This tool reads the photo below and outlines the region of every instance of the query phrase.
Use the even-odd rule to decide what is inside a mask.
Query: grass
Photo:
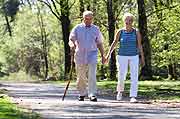
[[[24,73],[26,72],[21,71],[14,73],[9,73],[11,74],[1,77],[0,76],[0,81],[13,81],[17,82],[28,81],[38,81],[38,77],[36,76],[32,76],[28,74]]]
[[[11,103],[11,102],[7,96],[0,96],[0,119],[41,119],[40,116],[35,113],[30,112],[24,109],[18,108],[15,104]]]
[[[172,101],[180,101],[180,96],[179,98],[180,92],[180,81],[168,80],[160,80],[156,81],[155,80],[151,81],[139,81],[138,90],[138,97],[143,99],[150,100],[154,100],[159,101],[157,100]],[[109,92],[109,91],[113,93],[117,91],[116,90],[117,81],[113,81],[101,80],[97,82],[97,85],[98,89],[102,89],[104,91],[108,90],[108,94]],[[128,81],[125,81],[125,90],[124,94],[125,96],[129,96],[130,84],[130,80],[126,80]],[[50,81],[50,83],[52,83],[60,85],[65,85],[68,83],[65,81]],[[70,84],[72,87],[76,87],[76,84],[74,79]]]
[[[179,98],[180,92],[180,81],[170,81],[162,80],[160,81],[139,81],[138,96],[138,97],[149,100],[165,100],[176,101],[180,101],[180,96]],[[99,88],[104,89],[112,89],[112,91],[116,91],[116,87],[117,83],[116,81],[101,81],[97,83]],[[125,95],[128,96],[129,96],[130,82],[131,81],[125,81]]]
[[[138,97],[149,100],[167,100],[180,101],[180,96],[179,98],[180,92],[180,81],[170,80],[155,80],[151,81],[139,81],[138,96]],[[17,81],[25,81],[25,78],[27,82],[30,81],[31,81],[32,77],[30,77],[23,72],[19,72],[19,73],[12,74],[9,76],[2,78],[0,78],[0,80],[5,81],[13,81],[15,78],[16,80]],[[99,89],[103,89],[103,91],[108,90],[112,90],[112,93],[116,91],[116,89],[117,81],[113,81],[99,80],[97,83]],[[131,81],[127,80],[125,82],[125,96],[129,96],[130,82]],[[45,81],[47,83],[52,83],[60,85],[66,85],[67,83],[67,81],[63,81],[63,80],[61,81]],[[72,80],[70,84],[71,86],[75,87],[76,85],[75,80]],[[38,83],[44,82],[44,81],[40,81],[36,78],[32,79]]]

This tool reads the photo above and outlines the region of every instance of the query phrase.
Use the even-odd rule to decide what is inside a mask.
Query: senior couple
[[[114,49],[117,43],[120,42],[119,45],[118,53],[117,58],[118,78],[117,89],[117,94],[116,98],[117,100],[121,100],[124,89],[124,83],[128,69],[128,64],[130,67],[131,86],[130,89],[130,102],[137,102],[137,98],[136,100],[138,89],[138,75],[139,59],[139,55],[141,55],[141,57],[140,61],[143,66],[145,64],[144,59],[143,51],[141,43],[141,37],[140,33],[137,29],[133,28],[133,23],[134,17],[133,15],[129,13],[125,13],[123,17],[124,25],[124,27],[118,30],[114,38],[114,40],[110,47],[110,48],[106,56],[105,55],[103,45],[103,37],[101,32],[100,31],[99,27],[93,24],[93,13],[90,11],[85,11],[83,14],[83,22],[75,26],[72,30],[69,37],[69,44],[70,48],[74,51],[74,61],[76,65],[77,83],[77,88],[79,92],[79,95],[78,100],[83,102],[85,97],[87,94],[91,102],[92,101],[96,102],[97,101],[96,90],[97,92],[96,79],[96,70],[98,50],[99,49],[101,56],[103,65],[109,61],[110,56]]]

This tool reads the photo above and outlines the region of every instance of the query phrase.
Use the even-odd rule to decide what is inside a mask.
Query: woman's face
[[[132,27],[133,19],[132,17],[128,16],[126,17],[124,22],[126,27]]]

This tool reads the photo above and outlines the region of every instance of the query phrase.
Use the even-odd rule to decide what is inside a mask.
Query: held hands
[[[109,60],[110,57],[108,56],[110,55],[106,55],[104,60],[104,64],[108,64]]]
[[[102,64],[107,64],[109,61],[109,56],[108,55],[106,56],[103,55],[102,58]]]
[[[106,61],[104,54],[102,57],[102,64],[105,64],[105,59]]]

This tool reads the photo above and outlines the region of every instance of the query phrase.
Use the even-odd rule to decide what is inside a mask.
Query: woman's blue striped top
[[[118,55],[123,56],[134,56],[139,54],[137,46],[137,40],[136,29],[134,29],[130,32],[128,32],[122,29],[120,32],[120,36],[119,40],[120,42],[119,46]]]

